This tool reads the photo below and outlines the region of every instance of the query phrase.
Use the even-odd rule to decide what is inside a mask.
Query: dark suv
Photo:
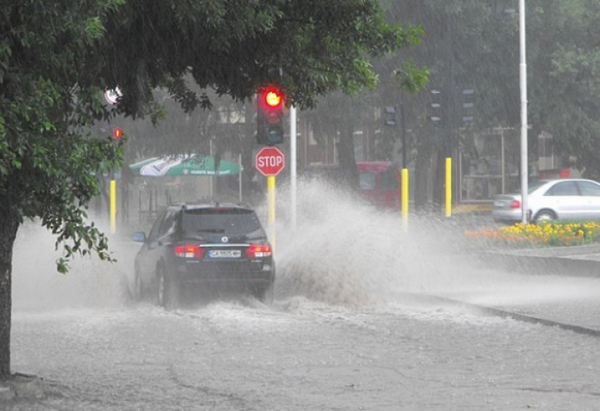
[[[184,292],[198,293],[203,290],[247,291],[263,302],[271,303],[275,274],[275,269],[271,246],[267,240],[267,236],[255,212],[250,206],[212,203],[191,205],[187,204],[169,206],[160,214],[148,235],[143,232],[133,233],[133,241],[144,242],[135,259],[135,296],[141,299],[153,294],[157,296],[159,304],[167,308],[177,307]]]

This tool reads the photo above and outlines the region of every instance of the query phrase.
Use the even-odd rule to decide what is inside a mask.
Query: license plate
[[[241,257],[241,251],[239,250],[210,250],[208,254],[210,258],[237,258]]]

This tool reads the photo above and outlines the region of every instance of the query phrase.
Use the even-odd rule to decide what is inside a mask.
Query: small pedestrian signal
[[[114,127],[113,130],[113,138],[116,140],[120,140],[123,136],[123,130],[119,127]]]

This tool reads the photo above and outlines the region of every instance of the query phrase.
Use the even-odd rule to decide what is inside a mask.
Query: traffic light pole
[[[275,191],[276,183],[276,177],[272,175],[267,177],[268,204],[268,226],[270,234],[270,239],[273,251],[275,250],[276,244],[276,224],[275,226],[276,218],[276,195]]]
[[[296,212],[297,208],[297,137],[296,110],[295,106],[291,106],[290,109],[290,160],[291,163],[290,176],[291,202],[291,226],[294,231],[297,225],[297,216]]]

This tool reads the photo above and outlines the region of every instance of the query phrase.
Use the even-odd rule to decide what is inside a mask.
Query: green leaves
[[[0,46],[0,206],[0,212],[15,219],[40,217],[43,225],[59,235],[59,242],[65,244],[65,256],[58,262],[57,269],[63,273],[67,268],[66,261],[75,255],[92,251],[104,259],[108,258],[105,237],[85,221],[84,207],[99,190],[99,184],[94,175],[99,171],[111,170],[120,163],[122,148],[108,140],[102,141],[88,135],[86,130],[97,118],[105,118],[108,111],[101,106],[101,89],[97,86],[82,87],[86,75],[81,69],[85,64],[86,48],[105,34],[101,10],[114,10],[120,2],[108,1],[84,4],[65,10],[59,4],[33,1],[21,6],[3,6],[0,22],[0,31],[12,34],[4,37]]]
[[[126,113],[139,115],[150,112],[152,96],[149,90],[158,85],[166,86],[188,109],[198,103],[174,81],[190,71],[200,88],[213,88],[218,95],[226,94],[240,100],[251,99],[259,85],[277,80],[286,90],[289,99],[299,107],[314,105],[316,96],[340,89],[350,91],[373,85],[374,75],[371,68],[364,70],[370,55],[381,55],[418,42],[421,31],[417,28],[404,29],[384,22],[377,0],[342,0],[326,1],[308,0],[300,2],[249,0],[168,0],[161,2],[150,0],[125,3],[118,13],[110,14],[105,22],[106,32],[94,58],[101,68],[101,77],[111,79],[123,89],[125,95],[119,109]],[[98,56],[106,56],[106,62],[100,60]]]
[[[55,230],[56,221],[48,221],[47,227],[53,230],[54,234],[59,234],[57,240],[56,245],[63,244],[64,255],[56,261],[57,271],[63,274],[67,273],[69,268],[68,261],[77,255],[85,256],[90,254],[90,251],[94,251],[101,261],[113,262],[117,261],[110,255],[108,248],[108,240],[104,234],[100,232],[94,224],[86,224],[84,219],[85,215],[80,209],[72,209],[72,217],[61,225],[61,229]]]
[[[154,89],[162,86],[188,112],[198,107],[211,107],[208,93],[197,95],[183,78],[190,74],[201,89],[214,89],[217,95],[229,95],[238,100],[250,100],[259,85],[276,80],[286,91],[289,101],[301,108],[314,105],[318,97],[337,90],[354,93],[365,87],[372,88],[378,82],[368,57],[394,52],[403,47],[417,44],[422,31],[417,28],[386,24],[377,0],[311,0],[297,1],[275,0],[94,0],[72,3],[29,0],[0,6],[0,97],[0,212],[21,217],[41,217],[43,225],[58,235],[66,253],[56,267],[63,273],[67,268],[67,261],[75,255],[92,251],[107,260],[106,238],[86,218],[83,210],[99,189],[96,173],[108,173],[121,163],[123,145],[94,135],[89,131],[96,122],[110,120],[119,113],[136,117],[149,116],[155,123],[165,116],[165,110],[154,98]],[[423,73],[409,64],[403,84],[412,88],[422,83]],[[117,107],[104,104],[102,93],[118,86],[124,94]]]
[[[422,89],[428,81],[429,77],[429,69],[422,67],[417,67],[415,63],[411,60],[407,60],[401,69],[395,72],[395,78],[400,87],[412,93],[416,93]]]
[[[95,17],[91,17],[87,19],[85,26],[85,31],[89,40],[100,39],[104,34],[106,30],[100,18],[101,17]]]

